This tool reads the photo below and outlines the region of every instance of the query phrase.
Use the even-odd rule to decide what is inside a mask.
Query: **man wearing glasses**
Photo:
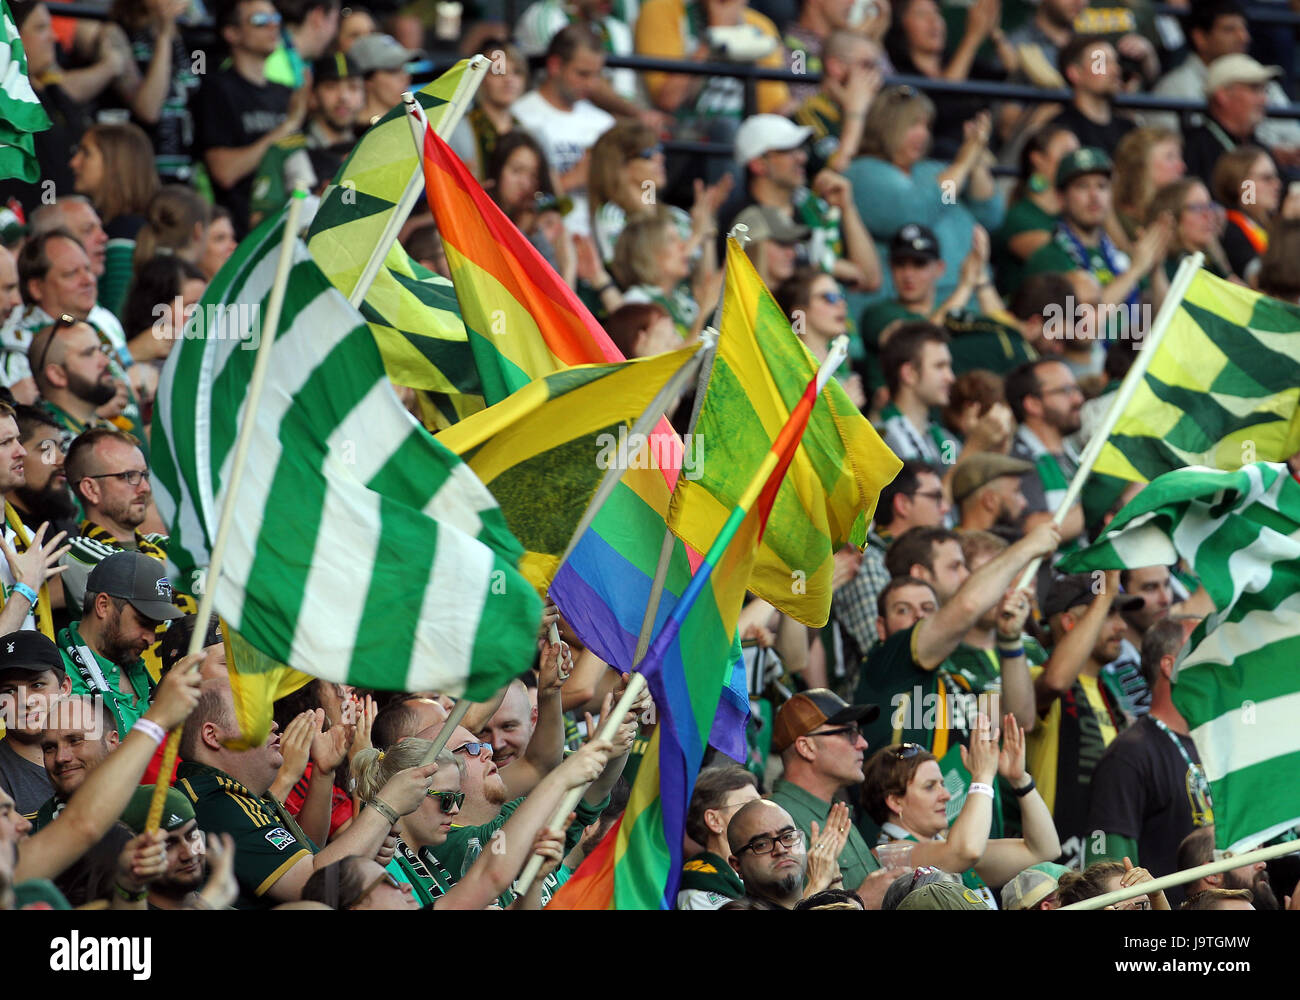
[[[729,862],[744,882],[746,899],[764,902],[781,909],[793,909],[803,896],[807,857],[807,845],[804,832],[798,828],[788,812],[773,800],[758,799],[741,807],[728,825],[727,836],[731,854]]]
[[[269,0],[234,0],[219,5],[218,30],[231,49],[231,66],[206,75],[197,96],[194,118],[197,128],[195,150],[201,151],[219,204],[229,209],[238,238],[247,233],[253,174],[272,145],[304,128],[311,92],[306,86],[295,90],[266,80],[266,62],[281,42],[281,16]]]
[[[1033,464],[1033,470],[1022,475],[1021,488],[1025,501],[1024,527],[1027,532],[1038,524],[1051,519],[1063,501],[1070,481],[1078,468],[1079,456],[1067,439],[1080,428],[1084,397],[1070,368],[1061,361],[1044,359],[1019,366],[1006,376],[1004,386],[1006,397],[1019,427],[1013,439],[1010,456]],[[1086,543],[1082,505],[1076,502],[1067,515],[1061,527],[1062,544],[1066,546],[1078,539]]]
[[[770,801],[787,811],[805,837],[811,837],[814,822],[821,830],[827,826],[835,796],[843,789],[859,785],[863,779],[862,767],[868,745],[859,728],[859,723],[870,723],[880,715],[877,704],[849,705],[828,689],[813,689],[796,695],[783,705],[774,720],[773,751],[781,754],[784,774],[774,785]],[[881,877],[867,878],[880,868],[863,837],[846,819],[848,838],[838,858],[845,888],[858,891],[868,908],[877,908],[889,881]]]

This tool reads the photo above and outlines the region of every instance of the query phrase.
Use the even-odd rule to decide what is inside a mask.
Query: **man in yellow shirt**
[[[1046,664],[1032,668],[1038,720],[1028,739],[1027,760],[1044,799],[1053,813],[1067,866],[1082,867],[1092,774],[1106,747],[1114,740],[1124,720],[1117,694],[1110,686],[1102,668],[1117,657],[1126,626],[1121,612],[1142,604],[1140,598],[1120,594],[1119,572],[1107,572],[1103,578],[1083,574],[1058,578],[1051,584],[1041,610],[1050,627],[1054,647]]]

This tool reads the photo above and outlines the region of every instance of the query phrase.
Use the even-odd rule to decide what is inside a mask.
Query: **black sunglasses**
[[[70,328],[76,325],[78,321],[68,313],[62,313],[55,321],[50,334],[44,345],[36,365],[32,370],[33,377],[43,369],[45,360],[52,344],[62,329]]]

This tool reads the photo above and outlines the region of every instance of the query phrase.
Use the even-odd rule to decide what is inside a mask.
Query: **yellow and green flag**
[[[688,449],[701,457],[699,477],[680,479],[674,492],[669,525],[688,545],[704,551],[718,534],[747,483],[746,472],[755,467],[774,442],[819,367],[737,243],[729,239],[723,309],[716,358]],[[748,588],[800,622],[820,628],[829,616],[834,552],[849,541],[861,545],[881,489],[893,479],[902,465],[834,378],[821,390],[803,439],[777,495]]]
[[[1196,273],[1141,382],[1100,453],[1093,473],[1147,483],[1164,473],[1192,465],[1232,471],[1258,461],[1282,462],[1300,450],[1300,309],[1200,270]]]

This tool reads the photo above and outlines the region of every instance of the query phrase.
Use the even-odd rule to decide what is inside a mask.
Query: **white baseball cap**
[[[743,121],[735,135],[734,145],[736,162],[742,165],[770,151],[792,150],[803,144],[812,134],[812,128],[798,126],[785,117],[772,114],[758,114]]]
[[[1234,53],[1221,56],[1210,65],[1205,85],[1205,92],[1207,96],[1225,87],[1235,83],[1257,84],[1267,82],[1283,75],[1282,69],[1277,66],[1265,66],[1248,55],[1240,53]]]

